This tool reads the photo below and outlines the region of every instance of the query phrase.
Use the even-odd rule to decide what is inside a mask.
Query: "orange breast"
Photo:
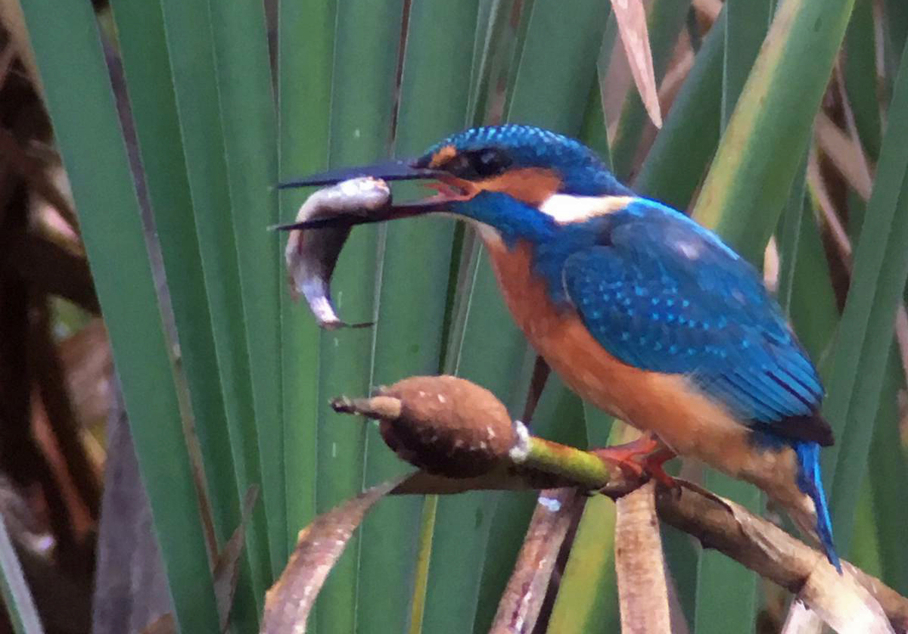
[[[573,309],[558,310],[549,298],[544,281],[531,273],[530,247],[522,242],[509,251],[500,240],[487,236],[485,240],[494,270],[505,300],[517,323],[537,351],[561,377],[569,387],[586,400],[642,430],[653,432],[679,454],[698,458],[728,473],[755,481],[765,488],[771,485],[764,480],[778,477],[767,472],[780,471],[775,458],[753,450],[746,427],[732,418],[726,410],[703,394],[683,375],[651,372],[625,364],[608,353],[591,335]],[[785,486],[790,486],[790,477],[786,473]]]

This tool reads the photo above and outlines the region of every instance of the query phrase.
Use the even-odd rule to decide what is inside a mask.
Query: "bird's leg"
[[[535,361],[526,401],[522,421],[529,428],[533,416],[550,373],[550,368],[548,364],[541,356],[537,355]]]
[[[639,478],[647,474],[666,486],[673,488],[678,485],[674,479],[665,472],[663,466],[666,461],[675,457],[675,453],[661,442],[654,434],[647,433],[636,440],[625,444],[590,450],[599,458],[618,467],[629,477]]]

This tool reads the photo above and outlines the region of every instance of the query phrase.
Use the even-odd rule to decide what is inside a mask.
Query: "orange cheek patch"
[[[433,155],[429,165],[430,168],[437,169],[455,157],[458,153],[454,145],[446,145],[439,150]]]
[[[482,190],[500,192],[505,193],[528,204],[538,207],[560,188],[561,180],[557,174],[551,170],[540,168],[521,168],[508,171],[501,175],[494,178],[478,182],[477,187]]]

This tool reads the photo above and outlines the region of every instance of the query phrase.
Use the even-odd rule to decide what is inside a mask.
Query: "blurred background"
[[[417,154],[445,135],[469,126],[513,121],[543,126],[583,139],[637,192],[691,213],[761,268],[825,379],[837,445],[823,457],[838,547],[842,555],[903,593],[908,592],[906,371],[908,352],[905,282],[908,269],[908,66],[902,63],[908,29],[905,0],[373,0],[110,0],[0,0],[0,506],[6,531],[0,531],[4,631],[82,633],[213,631],[257,632],[265,591],[284,567],[299,530],[320,512],[406,469],[368,427],[337,418],[326,402],[415,374],[457,373],[492,390],[520,416],[535,357],[509,319],[474,235],[450,220],[426,219],[353,231],[332,285],[341,318],[375,327],[322,333],[286,290],[280,237],[265,228],[294,218],[306,191],[276,192],[275,182],[324,169]],[[536,500],[533,494],[488,493],[385,500],[367,520],[330,577],[309,623],[311,632],[485,632],[490,624]],[[663,538],[680,609],[691,632],[778,632],[790,597],[733,562],[666,528]],[[614,505],[602,496],[590,498],[564,550],[538,632],[613,632],[619,629],[613,559]],[[577,399],[552,378],[534,421],[538,434],[585,448],[628,439],[630,431]],[[755,489],[690,464],[675,470],[780,521]]]

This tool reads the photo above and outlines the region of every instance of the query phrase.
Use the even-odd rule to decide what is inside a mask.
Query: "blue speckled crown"
[[[631,192],[618,182],[606,167],[597,154],[575,139],[539,127],[517,124],[507,124],[499,126],[487,126],[469,129],[450,136],[430,148],[421,160],[426,162],[437,152],[447,146],[453,146],[460,152],[475,151],[490,147],[495,147],[506,151],[513,161],[514,167],[538,167],[558,170],[563,180],[561,192],[578,195],[625,195]]]

